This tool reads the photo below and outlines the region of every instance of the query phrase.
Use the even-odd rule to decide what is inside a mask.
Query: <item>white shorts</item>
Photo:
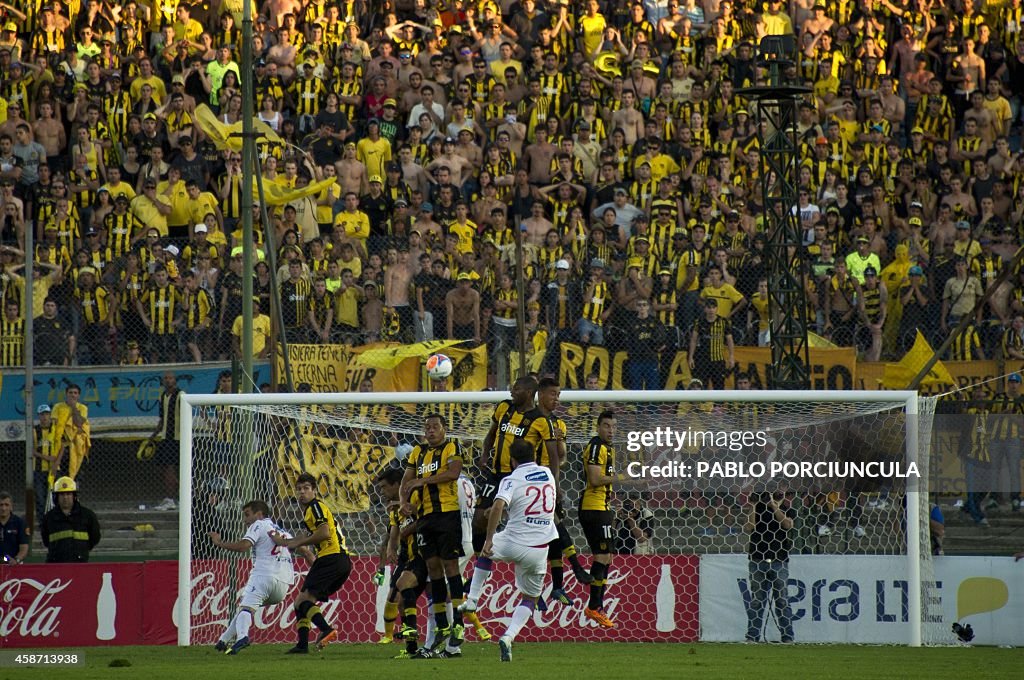
[[[547,571],[547,561],[548,547],[530,547],[516,544],[499,534],[493,539],[493,554],[491,558],[496,561],[511,562],[515,564],[515,578],[517,588],[525,595],[531,597],[539,597],[542,592],[543,585]]]
[[[292,584],[270,576],[252,576],[243,589],[240,600],[240,605],[245,608],[255,609],[261,606],[280,603],[284,600]]]

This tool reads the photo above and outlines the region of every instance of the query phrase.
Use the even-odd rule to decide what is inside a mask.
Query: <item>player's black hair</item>
[[[603,421],[610,419],[613,420],[617,417],[614,411],[609,409],[602,412],[598,417],[597,422],[599,426]]]
[[[533,377],[529,375],[520,378],[515,381],[514,386],[519,389],[533,390],[537,390],[537,380]]]
[[[447,420],[441,413],[433,412],[426,415],[423,420],[424,424],[432,419],[436,419],[440,420],[443,426],[447,429],[448,425]]]
[[[390,484],[397,484],[401,482],[404,475],[404,471],[402,468],[394,466],[388,466],[381,471],[374,480],[374,483],[378,483],[382,482]]]
[[[261,500],[251,500],[243,506],[243,510],[248,509],[254,513],[259,512],[266,518],[270,516],[270,509],[267,503]]]
[[[538,390],[541,391],[551,388],[555,388],[560,387],[559,381],[557,379],[550,377],[545,377],[540,380],[538,386]]]
[[[510,448],[510,457],[517,463],[524,463],[533,461],[535,458],[534,451],[534,447],[521,438],[517,438],[512,444]]]
[[[297,478],[295,484],[296,487],[307,484],[313,487],[314,489],[318,488],[317,480],[313,475],[307,472],[302,472]]]

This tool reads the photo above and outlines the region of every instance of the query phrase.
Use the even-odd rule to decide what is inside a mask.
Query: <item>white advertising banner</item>
[[[788,598],[797,642],[907,644],[908,638],[906,559],[898,556],[834,555],[828,556],[794,555],[789,562]],[[974,644],[1024,646],[1024,629],[1019,622],[1019,613],[1024,610],[1024,564],[1016,564],[1009,557],[942,557],[934,558],[934,581],[925,584],[923,607],[928,622],[924,636],[925,642],[953,642],[952,623],[970,624],[975,632]],[[745,555],[710,555],[700,557],[700,608],[701,640],[712,642],[743,641],[747,630],[748,561]],[[780,638],[770,599],[766,604],[764,638],[775,641]]]

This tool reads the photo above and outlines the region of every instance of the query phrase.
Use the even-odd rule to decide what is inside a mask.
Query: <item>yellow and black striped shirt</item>
[[[984,404],[974,403],[966,409],[967,414],[973,416],[966,425],[969,429],[969,434],[965,432],[965,436],[969,437],[969,446],[966,452],[969,458],[979,463],[986,464],[991,462],[991,457],[989,449],[989,413]]]
[[[23,366],[24,344],[24,321],[21,317],[10,322],[5,315],[0,322],[0,349],[3,353],[0,357],[0,365],[7,367]]]
[[[303,326],[307,318],[308,305],[307,301],[311,295],[311,284],[306,278],[293,281],[289,279],[280,284],[280,295],[283,324],[287,327],[294,328]]]
[[[205,289],[199,288],[196,292],[190,295],[187,302],[186,315],[186,324],[188,329],[195,329],[204,325],[208,320],[213,307],[212,300],[209,294]]]
[[[175,310],[180,298],[179,294],[173,286],[168,285],[162,288],[155,286],[144,292],[141,301],[144,308],[146,308],[152,324],[151,333],[155,335],[169,335],[175,332],[173,323],[175,316]]]
[[[106,231],[109,256],[115,258],[121,257],[127,254],[131,248],[132,239],[136,229],[141,228],[142,224],[136,216],[129,211],[122,215],[112,212],[104,216],[104,227]]]
[[[1005,393],[999,393],[992,401],[990,405],[990,412],[997,415],[989,420],[992,424],[992,441],[1015,441],[1019,439],[1023,428],[1021,427],[1024,422],[1024,395],[1011,396]]]
[[[389,527],[397,528],[398,532],[397,550],[398,564],[405,564],[415,559],[418,553],[415,546],[415,532],[411,533],[403,538],[401,535],[403,530],[405,530],[412,524],[416,522],[416,518],[403,516],[397,509],[389,512]]]
[[[312,312],[317,322],[322,330],[326,324],[328,318],[333,318],[333,309],[334,297],[327,293],[320,297],[315,294],[311,293],[308,298],[308,312]]]
[[[519,300],[517,291],[514,287],[507,290],[503,289],[498,289],[495,298],[496,301],[509,302],[515,303]],[[500,310],[495,309],[494,313],[494,317],[504,319],[512,319],[516,318],[517,312],[517,306]]]
[[[949,358],[952,360],[969,361],[980,358],[978,353],[981,348],[981,342],[979,334],[974,324],[967,326],[960,334],[954,337],[949,348]]]
[[[405,468],[413,470],[417,479],[428,479],[440,475],[456,462],[462,462],[463,458],[459,441],[447,438],[438,447],[432,447],[425,443],[416,446],[407,460]],[[437,483],[428,483],[412,491],[410,501],[418,510],[418,516],[423,517],[438,513],[459,511],[457,480],[453,479],[447,482]]]
[[[862,290],[863,303],[864,313],[869,322],[875,323],[879,320],[881,313],[881,290],[877,285],[874,289],[870,289],[865,286]]]
[[[610,289],[608,285],[605,281],[600,281],[594,288],[593,295],[588,299],[584,300],[582,312],[583,318],[598,326],[603,326],[602,314],[606,311],[606,306],[610,300]]]
[[[726,337],[732,334],[731,323],[720,316],[709,322],[705,316],[702,316],[695,321],[693,332],[697,333],[697,343],[695,353],[695,360],[718,362],[725,360],[727,348]]]
[[[52,419],[50,426],[44,429],[40,424],[34,426],[34,434],[35,450],[37,454],[49,456],[55,455],[54,450],[56,442],[56,424]],[[51,467],[50,461],[40,458],[34,458],[34,470],[41,472],[48,472]]]
[[[535,420],[547,418],[537,407],[526,412],[517,411],[511,400],[505,400],[497,405],[491,418],[492,425],[496,433],[493,445],[492,471],[497,474],[502,475],[512,472],[511,455],[511,447],[516,438],[525,438]]]
[[[75,294],[80,303],[80,307],[83,322],[87,325],[94,325],[105,323],[108,319],[108,291],[103,287],[98,287],[91,290],[85,290],[81,288],[76,289]]]
[[[306,528],[312,533],[321,526],[325,524],[329,527],[328,537],[323,541],[317,544],[316,549],[317,557],[339,554],[347,554],[345,539],[332,513],[323,500],[315,498],[306,508],[303,519]]]
[[[559,437],[554,420],[550,417],[545,415],[537,409],[540,415],[532,420],[523,439],[535,449],[535,460],[539,465],[550,467],[551,463],[547,443],[556,441]]]
[[[655,294],[654,303],[660,305],[677,305],[677,299],[675,287],[670,287]],[[675,309],[661,309],[657,313],[658,322],[667,327],[670,328],[675,327],[676,313]]]
[[[598,436],[594,436],[588,444],[584,456],[585,465],[592,465],[601,467],[601,472],[607,476],[614,475],[614,448]],[[588,483],[581,497],[580,510],[607,511],[611,509],[610,503],[613,492],[611,484],[592,486]]]

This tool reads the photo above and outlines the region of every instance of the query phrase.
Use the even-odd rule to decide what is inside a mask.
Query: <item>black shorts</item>
[[[580,525],[593,555],[615,553],[614,511],[608,510],[580,510],[578,516]]]
[[[418,585],[422,587],[427,581],[428,575],[425,561],[422,556],[418,556],[411,560],[402,560],[397,564],[392,577],[391,584],[392,588],[397,588],[398,581],[402,574],[408,571],[416,578]]]
[[[316,558],[307,574],[302,587],[302,591],[310,593],[319,601],[325,601],[342,587],[351,573],[352,564],[348,554],[333,554]]]
[[[492,471],[480,479],[478,484],[480,492],[477,497],[475,508],[478,509],[486,510],[492,507],[499,487],[502,481],[511,474],[510,472],[502,473],[496,473]]]
[[[459,510],[428,514],[419,520],[417,531],[419,549],[424,561],[437,556],[443,560],[455,560],[462,556],[462,524]]]
[[[475,336],[475,325],[471,324],[462,325],[460,324],[453,324],[453,339],[460,340],[473,340]]]
[[[157,465],[166,466],[173,466],[177,467],[179,465],[180,447],[180,442],[176,440],[165,439],[155,443],[154,461]]]

